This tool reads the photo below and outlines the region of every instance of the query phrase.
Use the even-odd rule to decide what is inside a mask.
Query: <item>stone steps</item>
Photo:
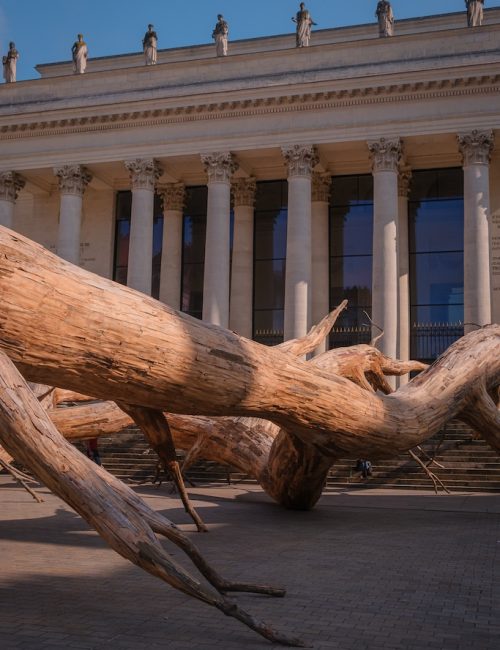
[[[421,447],[432,456],[437,449],[436,461],[444,465],[445,469],[433,467],[433,471],[440,477],[449,489],[460,491],[474,490],[481,491],[500,491],[500,457],[483,441],[473,439],[472,431],[465,424],[452,422],[445,429]],[[327,486],[338,487],[345,486],[403,488],[412,489],[433,488],[432,484],[421,468],[405,453],[397,457],[373,462],[373,475],[367,479],[362,479],[353,469],[356,459],[344,459],[337,461],[328,478]],[[150,449],[140,432],[133,428],[124,433],[100,441],[101,458],[107,470],[122,480],[140,483],[152,481],[156,471],[157,457]],[[188,470],[187,478],[196,484],[211,483],[219,484],[236,483],[244,484],[255,482],[240,472],[232,471],[213,462],[200,462]]]

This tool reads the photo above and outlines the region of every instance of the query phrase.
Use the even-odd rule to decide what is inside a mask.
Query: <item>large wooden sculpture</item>
[[[326,473],[336,458],[350,456],[377,458],[409,450],[433,435],[450,419],[458,417],[474,426],[495,449],[500,450],[500,418],[496,404],[500,379],[500,326],[489,326],[468,335],[451,347],[437,362],[409,384],[390,396],[374,392],[374,388],[388,391],[384,375],[406,372],[417,365],[402,365],[365,346],[327,353],[309,362],[300,359],[313,337],[271,349],[178,313],[152,299],[70,265],[29,240],[0,227],[0,349],[4,351],[0,363],[0,443],[56,493],[73,506],[120,554],[180,589],[242,620],[267,638],[288,645],[300,643],[281,636],[251,618],[228,599],[203,587],[168,559],[153,533],[163,534],[183,548],[219,592],[229,591],[228,583],[218,579],[171,523],[152,512],[134,493],[77,453],[58,432],[57,427],[69,438],[95,434],[96,426],[115,430],[133,417],[166,460],[172,459],[172,436],[178,446],[191,449],[191,459],[202,447],[204,455],[250,470],[269,494],[287,507],[310,508],[319,499]],[[71,408],[72,414],[55,409],[47,411],[25,384],[19,373],[29,381],[54,386],[115,402],[122,410],[109,403]]]

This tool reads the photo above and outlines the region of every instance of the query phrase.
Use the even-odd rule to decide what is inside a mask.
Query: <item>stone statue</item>
[[[484,0],[465,0],[465,4],[467,9],[467,15],[468,27],[472,27],[481,26],[483,22],[484,8]]]
[[[295,17],[292,17],[292,21],[297,24],[296,33],[296,46],[300,48],[309,46],[311,35],[311,30],[312,26],[317,24],[312,19],[310,12],[305,9],[305,3],[300,3],[300,8]]]
[[[74,67],[74,74],[83,74],[86,70],[88,54],[88,49],[86,44],[83,40],[83,35],[78,33],[78,40],[73,44],[72,49],[72,55]]]
[[[223,16],[219,14],[218,17],[218,21],[215,26],[212,37],[215,41],[216,47],[216,53],[218,57],[227,56],[228,52],[228,38],[229,30],[228,23],[224,20]]]
[[[386,0],[382,0],[377,3],[376,16],[378,18],[379,32],[379,37],[390,37],[394,35],[394,14],[390,3]]]
[[[14,42],[10,42],[9,46],[9,50],[6,56],[3,56],[3,76],[6,83],[12,83],[16,81],[16,75],[17,61],[19,57],[19,52],[16,50]]]
[[[145,35],[143,41],[143,49],[145,57],[145,61],[146,65],[155,65],[157,62],[157,48],[158,38],[153,25],[149,23],[148,30]]]

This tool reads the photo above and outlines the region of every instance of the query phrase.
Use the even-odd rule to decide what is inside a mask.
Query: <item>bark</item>
[[[299,647],[304,646],[302,641],[286,637],[268,625],[257,620],[224,595],[222,591],[249,591],[282,597],[284,591],[270,587],[235,584],[222,578],[208,565],[194,545],[167,519],[153,511],[128,488],[81,454],[60,435],[35,396],[7,356],[0,351],[0,440],[9,453],[28,467],[50,489],[78,512],[106,541],[120,555],[184,593],[218,609],[228,616],[234,617],[274,643]],[[155,533],[163,535],[183,549],[215,589],[205,586],[172,560],[160,544]]]

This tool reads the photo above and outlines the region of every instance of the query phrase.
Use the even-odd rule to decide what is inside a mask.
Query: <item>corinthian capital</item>
[[[184,210],[185,202],[185,185],[182,183],[170,183],[157,188],[162,197],[164,210],[173,210],[182,212]]]
[[[282,153],[288,166],[288,177],[298,176],[311,177],[314,168],[319,160],[316,147],[313,145],[291,145],[289,146],[282,147]]]
[[[238,165],[232,153],[230,152],[216,152],[208,154],[201,154],[201,160],[207,174],[209,183],[225,183],[229,184],[233,173],[238,169]]]
[[[401,197],[408,198],[411,186],[412,177],[412,173],[410,169],[406,168],[399,169],[398,182],[398,195]]]
[[[250,178],[241,178],[233,181],[232,185],[233,199],[235,207],[242,206],[248,206],[252,207],[255,205],[256,185],[256,179],[252,177]]]
[[[390,139],[382,138],[381,139],[368,142],[368,146],[371,158],[374,172],[383,171],[398,171],[398,166],[402,156],[403,151],[401,139],[399,138]]]
[[[62,194],[68,194],[80,196],[83,196],[86,188],[92,179],[92,176],[88,169],[80,165],[66,165],[54,168],[54,174],[59,178],[59,189]]]
[[[7,171],[5,172],[0,172],[0,200],[5,200],[14,203],[18,196],[19,191],[22,190],[26,182],[24,178],[16,172]]]
[[[147,159],[136,159],[123,162],[129,172],[132,188],[133,189],[147,189],[153,192],[157,181],[163,172],[163,170],[158,161],[152,158]]]
[[[331,187],[332,180],[330,174],[323,174],[314,172],[312,178],[312,202],[324,202],[328,203],[330,201]]]
[[[458,139],[459,149],[462,154],[464,166],[476,164],[489,164],[494,144],[494,135],[492,130],[484,131],[474,130],[469,133],[458,134]]]

